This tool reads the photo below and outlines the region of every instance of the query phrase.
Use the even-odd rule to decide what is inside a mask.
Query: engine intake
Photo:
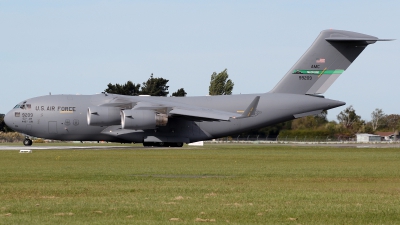
[[[154,129],[158,126],[166,126],[168,122],[168,118],[166,114],[157,114],[155,111],[151,110],[125,110],[121,111],[121,124],[123,129],[130,129],[139,130],[150,129]]]
[[[121,124],[120,109],[121,108],[111,107],[107,107],[95,106],[93,107],[89,107],[87,113],[87,121],[88,125],[93,126],[102,126],[119,125]]]

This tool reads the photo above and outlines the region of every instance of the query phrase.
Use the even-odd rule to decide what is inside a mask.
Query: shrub
[[[11,132],[3,133],[5,132],[0,132],[0,143],[5,143],[22,142],[24,140],[24,136],[21,134],[17,132]]]

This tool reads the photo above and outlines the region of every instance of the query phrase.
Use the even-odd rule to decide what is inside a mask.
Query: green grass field
[[[0,151],[0,224],[198,224],[198,222],[209,222],[213,224],[400,224],[400,149],[392,148],[349,148],[248,145],[208,145],[204,147],[185,147],[181,149],[167,149],[138,148],[119,150],[34,150],[32,154],[21,154],[16,151]]]

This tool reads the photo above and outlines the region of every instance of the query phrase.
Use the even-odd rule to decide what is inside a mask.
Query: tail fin
[[[311,46],[282,79],[270,92],[275,93],[309,94],[311,95],[324,93],[331,85],[350,65],[367,46],[368,44],[372,44],[378,41],[385,41],[390,39],[379,39],[375,37],[363,34],[348,31],[334,30],[323,30]]]

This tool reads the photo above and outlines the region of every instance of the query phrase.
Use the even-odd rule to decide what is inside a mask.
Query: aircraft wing
[[[182,103],[165,101],[161,98],[145,97],[139,101],[134,101],[129,97],[119,96],[111,102],[105,103],[99,106],[117,107],[121,107],[125,105],[132,104],[132,109],[139,110],[154,110],[158,112],[167,114],[171,116],[177,116],[186,117],[197,120],[220,121],[227,121],[231,118],[243,118],[247,117],[254,116],[254,112],[256,108],[260,97],[258,95],[251,103],[247,110],[242,114],[238,114],[238,113],[219,110]]]
[[[218,121],[223,120],[228,121],[230,118],[239,117],[241,116],[241,114],[224,111],[208,108],[195,106],[187,104],[180,103],[174,102],[168,102],[160,101],[152,99],[151,102],[144,101],[142,102],[137,102],[133,109],[140,110],[153,110],[160,111],[172,116],[181,116],[192,117],[201,120],[214,120]]]

